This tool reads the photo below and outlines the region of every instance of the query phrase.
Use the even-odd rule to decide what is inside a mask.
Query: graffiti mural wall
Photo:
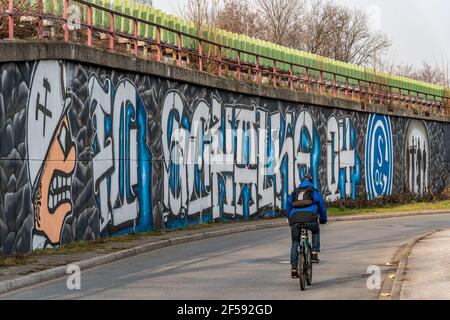
[[[0,65],[0,254],[4,255],[57,246],[81,240],[89,240],[110,235],[185,227],[189,225],[217,221],[233,221],[277,217],[285,206],[289,195],[305,176],[311,176],[315,186],[331,201],[347,197],[375,197],[409,191],[422,194],[441,191],[449,185],[448,159],[450,154],[445,145],[445,138],[450,135],[450,124],[395,117],[285,102],[211,89],[149,76],[103,69],[78,63],[55,61],[41,61]]]

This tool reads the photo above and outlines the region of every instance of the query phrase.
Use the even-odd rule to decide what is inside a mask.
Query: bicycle
[[[309,233],[306,224],[301,224],[298,226],[299,230],[300,238],[298,250],[298,271],[300,283],[300,287],[301,291],[305,291],[307,285],[310,286],[312,285],[312,274],[313,270],[312,263],[312,248]]]

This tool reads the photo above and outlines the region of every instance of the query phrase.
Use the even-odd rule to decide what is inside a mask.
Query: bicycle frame
[[[307,228],[302,226],[300,234],[299,249],[299,254],[305,254],[305,252],[307,257],[309,255],[307,255],[309,248],[310,250],[310,245],[309,232]]]

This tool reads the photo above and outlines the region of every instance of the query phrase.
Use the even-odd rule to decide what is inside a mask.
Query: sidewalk
[[[408,259],[407,268],[402,287],[402,291],[400,297],[401,300],[450,300],[450,230],[444,230],[433,234],[416,243],[411,252]]]

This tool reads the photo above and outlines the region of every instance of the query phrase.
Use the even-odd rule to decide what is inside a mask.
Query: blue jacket
[[[310,212],[320,217],[320,223],[327,223],[327,211],[326,206],[324,200],[319,191],[314,188],[313,197],[313,203],[310,207],[302,208],[293,208],[292,205],[295,191],[289,197],[287,203],[287,208],[288,218],[290,219],[294,214],[304,212]],[[308,181],[303,181],[299,187],[302,188],[307,188],[313,185]]]

